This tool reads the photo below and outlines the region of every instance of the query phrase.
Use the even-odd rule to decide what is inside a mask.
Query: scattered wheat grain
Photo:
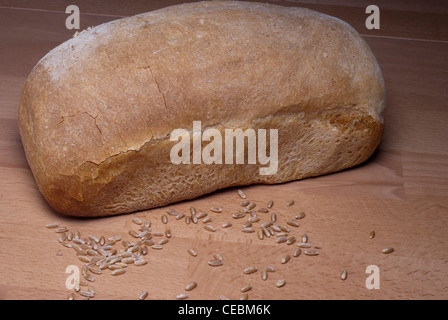
[[[140,294],[138,299],[141,300],[145,300],[148,296],[148,292],[146,291],[142,291]]]
[[[286,255],[281,259],[281,263],[283,264],[286,264],[290,259],[290,255]]]
[[[118,268],[120,269],[113,270],[111,273],[112,276],[116,276],[124,274],[126,271],[126,269],[122,268]]]
[[[216,213],[220,213],[222,212],[222,208],[221,207],[217,207],[215,206],[209,209],[211,210],[211,211]]]
[[[239,290],[244,293],[249,291],[253,288],[252,287],[251,285],[248,285],[244,286]]]
[[[302,219],[307,215],[303,212],[300,212],[294,217],[297,219]]]
[[[210,225],[206,225],[205,224],[204,229],[211,232],[216,232],[216,228]]]
[[[240,189],[238,189],[237,192],[239,196],[243,199],[246,199],[247,197],[245,193]]]
[[[190,291],[197,287],[197,283],[193,281],[193,282],[188,283],[185,288],[186,291]]]
[[[310,249],[308,249],[304,251],[304,254],[308,256],[316,256],[320,253],[316,250]]]
[[[59,224],[57,223],[50,223],[46,225],[46,228],[51,229],[58,228],[59,226]]]
[[[287,282],[283,279],[281,279],[277,281],[276,286],[277,287],[279,288],[284,286],[286,283]]]
[[[245,274],[250,274],[254,273],[258,271],[258,268],[254,267],[248,267],[244,269],[243,272]]]
[[[197,253],[194,249],[190,248],[186,251],[192,256],[195,257],[197,256]]]

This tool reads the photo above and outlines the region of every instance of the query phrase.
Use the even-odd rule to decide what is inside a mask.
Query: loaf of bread
[[[331,173],[357,165],[369,158],[380,142],[383,130],[383,111],[385,103],[385,86],[379,66],[369,47],[353,28],[341,20],[311,10],[250,2],[226,1],[207,1],[179,5],[106,23],[85,31],[55,48],[39,61],[25,83],[19,106],[18,123],[27,159],[41,193],[55,210],[72,216],[106,216],[153,208],[200,196],[222,188],[255,184],[273,184]],[[266,151],[278,153],[278,162],[272,171],[262,174],[260,168],[268,166],[258,161],[250,164],[247,158],[253,150],[244,143],[245,163],[225,163],[223,154],[221,163],[172,162],[173,149],[181,140],[173,140],[173,130],[180,129],[193,135],[193,122],[200,123],[200,130],[214,129],[224,137],[226,129],[266,130]],[[277,150],[269,149],[273,146],[271,129],[277,129]],[[209,142],[203,139],[199,147],[204,148]],[[193,157],[194,145],[190,150]]]

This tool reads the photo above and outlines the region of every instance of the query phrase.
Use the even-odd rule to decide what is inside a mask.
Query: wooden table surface
[[[299,238],[306,232],[312,245],[320,247],[318,256],[300,256],[283,265],[280,258],[296,249],[296,245],[278,244],[272,237],[260,241],[254,233],[241,233],[241,226],[245,221],[232,219],[230,215],[237,211],[241,200],[234,189],[223,190],[195,200],[176,204],[168,207],[187,214],[193,205],[199,211],[207,211],[217,229],[214,233],[203,230],[203,222],[188,224],[169,215],[168,225],[162,224],[161,219],[167,208],[161,208],[125,215],[98,219],[79,219],[63,216],[50,208],[39,193],[24,154],[17,127],[17,108],[22,86],[28,74],[44,54],[73,35],[74,31],[65,29],[66,5],[77,4],[81,11],[81,29],[119,18],[174,4],[179,1],[96,1],[92,5],[88,0],[64,1],[0,0],[0,299],[66,299],[70,291],[66,287],[68,265],[84,266],[77,258],[74,250],[61,245],[55,232],[44,227],[51,221],[80,232],[82,237],[91,235],[108,237],[119,235],[126,240],[133,241],[127,232],[138,227],[131,221],[135,216],[151,219],[153,231],[171,230],[172,236],[162,250],[149,250],[147,266],[128,266],[126,274],[115,277],[108,272],[97,276],[93,285],[96,291],[95,299],[137,299],[142,290],[149,291],[148,299],[175,299],[177,294],[185,293],[185,284],[195,280],[199,286],[188,293],[189,299],[218,299],[221,295],[238,300],[242,295],[240,288],[250,283],[249,299],[448,299],[448,6],[444,0],[376,1],[381,11],[381,30],[367,30],[364,24],[367,1],[271,1],[283,5],[303,6],[336,16],[350,23],[361,33],[373,50],[383,71],[387,90],[384,137],[378,150],[366,164],[339,173],[273,186],[252,186],[243,188],[249,199],[255,201],[258,207],[265,207],[268,200],[274,200],[279,225],[303,211],[307,214],[298,228],[291,227],[291,234]],[[368,289],[366,267],[376,265],[379,271],[380,289]],[[217,252],[225,259],[222,267],[210,267],[207,263]],[[277,269],[264,282],[261,278],[261,270],[269,264]],[[258,272],[246,276],[242,271],[247,266],[258,266]],[[208,209],[216,203],[223,207],[223,213],[213,213]],[[384,247],[393,247],[396,251],[387,255],[380,253]],[[277,279],[286,279],[286,285],[280,289],[275,286]],[[194,248],[198,253],[197,257],[188,256],[187,248]],[[343,282],[339,276],[346,268],[349,277]],[[259,223],[270,220],[270,214],[264,213]],[[234,225],[225,229],[220,226],[228,220]],[[288,207],[285,203],[293,198],[295,205]],[[374,239],[368,238],[372,229],[377,233]]]

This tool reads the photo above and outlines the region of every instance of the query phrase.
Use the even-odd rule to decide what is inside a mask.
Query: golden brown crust
[[[136,211],[195,197],[224,187],[257,183],[278,183],[333,172],[359,164],[371,155],[381,140],[385,90],[381,72],[371,51],[356,31],[342,21],[307,9],[282,7],[265,4],[226,1],[220,2],[208,1],[176,6],[111,22],[84,32],[54,49],[39,62],[26,81],[19,108],[19,126],[27,158],[40,190],[49,203],[58,211],[76,216],[100,216]],[[279,170],[274,176],[259,176],[257,165],[174,165],[168,160],[172,143],[168,138],[174,128],[191,129],[193,121],[202,121],[202,127],[219,129],[230,128],[279,128]]]

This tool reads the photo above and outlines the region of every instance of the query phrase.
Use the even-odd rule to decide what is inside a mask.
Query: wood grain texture
[[[275,200],[274,210],[282,223],[300,211],[308,213],[297,228],[290,228],[297,239],[306,232],[312,244],[321,247],[319,257],[299,256],[282,266],[280,259],[294,248],[283,244],[276,244],[273,239],[258,240],[255,234],[246,234],[239,231],[245,221],[231,219],[241,200],[234,189],[223,190],[194,200],[169,206],[186,213],[192,205],[199,211],[209,211],[210,207],[217,204],[223,207],[223,213],[210,213],[218,230],[215,234],[205,231],[202,223],[189,225],[170,216],[168,225],[162,224],[160,218],[167,208],[162,208],[120,216],[97,219],[76,219],[60,215],[48,206],[37,189],[22,148],[16,122],[17,108],[22,85],[32,68],[46,52],[73,35],[73,31],[64,28],[66,15],[62,12],[32,10],[34,2],[28,2],[29,9],[0,8],[0,96],[0,267],[0,299],[65,299],[69,291],[65,287],[66,267],[72,264],[82,266],[72,250],[61,246],[54,231],[45,228],[46,223],[57,222],[85,235],[120,235],[128,240],[127,230],[136,226],[130,221],[136,216],[150,218],[155,231],[163,231],[169,226],[174,234],[164,250],[150,250],[147,266],[130,268],[124,276],[113,277],[108,274],[99,276],[93,285],[97,292],[96,299],[136,299],[143,289],[149,292],[149,299],[174,299],[190,281],[196,281],[199,286],[188,294],[191,299],[217,299],[221,294],[237,300],[241,295],[240,288],[249,283],[254,287],[248,296],[253,299],[448,299],[448,289],[448,118],[448,43],[421,25],[420,34],[426,34],[424,41],[405,36],[392,26],[388,35],[362,33],[377,57],[386,81],[387,95],[384,137],[380,147],[366,164],[334,174],[273,186],[251,186],[244,189],[249,198],[264,207],[269,199]],[[115,19],[114,13],[93,8],[95,14],[82,15],[83,28]],[[367,265],[377,265],[380,269],[380,290],[368,290],[365,286]],[[241,271],[250,264],[261,268],[271,264],[278,270],[265,281],[260,279],[260,272],[245,276]],[[223,267],[212,268],[206,263],[218,251],[225,260]],[[348,7],[336,6],[353,15],[352,21],[361,19],[347,0]],[[405,6],[389,8],[404,17],[412,10]],[[379,253],[385,247],[395,247],[395,253],[388,255]],[[276,288],[275,283],[281,277],[288,282],[283,288]],[[190,246],[198,252],[197,258],[190,257],[186,251]],[[231,221],[234,225],[227,230],[220,227],[224,221]],[[346,281],[341,281],[339,275],[346,268],[349,274]],[[284,204],[293,198],[297,203],[290,208]],[[260,214],[263,222],[269,219],[269,214]],[[371,230],[376,232],[375,239],[368,239]],[[137,9],[143,2],[131,2]],[[390,25],[387,19],[382,22],[385,28]],[[63,256],[55,256],[58,250],[62,250]],[[117,5],[115,13],[124,9]]]

